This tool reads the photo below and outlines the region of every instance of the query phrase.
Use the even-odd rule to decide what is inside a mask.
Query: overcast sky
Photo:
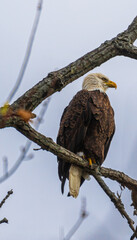
[[[0,185],[0,201],[5,196],[7,191],[13,189],[14,193],[6,202],[0,212],[0,219],[7,217],[9,221],[8,225],[4,224],[0,225],[0,235],[2,240],[47,240],[60,239],[59,233],[63,228],[66,235],[79,216],[82,197],[86,197],[89,215],[75,235],[73,236],[72,240],[94,239],[95,240],[105,240],[109,239],[114,240],[129,239],[132,234],[125,219],[123,219],[103,191],[98,185],[92,177],[90,182],[85,182],[80,190],[78,199],[67,198],[68,186],[66,183],[65,194],[61,196],[60,183],[57,173],[57,165],[56,156],[46,151],[38,151],[34,152],[33,148],[37,148],[37,144],[33,144],[30,153],[34,153],[34,157],[32,160],[23,162],[15,174],[6,181]],[[43,7],[40,21],[34,43],[32,52],[23,81],[14,99],[15,100],[27,90],[45,77],[50,72],[65,66],[90,51],[97,47],[106,40],[108,40],[125,30],[135,17],[137,12],[137,0],[117,0],[113,1],[107,0],[67,0],[48,0],[43,2]],[[116,132],[113,140],[106,160],[104,166],[122,171],[137,179],[136,149],[137,139],[137,106],[136,102],[137,82],[137,73],[136,75],[137,64],[135,60],[123,57],[116,57],[96,68],[91,72],[100,72],[108,76],[112,81],[116,82],[118,87],[116,91],[112,89],[107,92],[115,112]],[[0,41],[0,80],[1,84],[0,93],[0,105],[4,104],[7,97],[16,80],[24,55],[35,14],[37,4],[36,0],[23,1],[19,0],[1,0],[0,17],[0,30],[1,34]],[[60,120],[63,110],[67,105],[77,91],[81,90],[81,86],[83,78],[83,77],[70,84],[59,93],[53,95],[44,120],[40,127],[40,132],[56,140]],[[3,170],[3,157],[7,155],[9,168],[13,166],[20,154],[20,149],[26,143],[26,138],[19,133],[14,129],[1,129],[0,134],[0,173],[2,176]],[[130,206],[131,202],[129,191],[123,191],[122,198],[131,217],[133,210]],[[107,182],[113,191],[120,191],[118,184],[107,180]],[[38,113],[40,107],[33,112]],[[137,223],[137,219],[133,218]]]

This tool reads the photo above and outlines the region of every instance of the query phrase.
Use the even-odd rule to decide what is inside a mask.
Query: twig
[[[44,102],[40,112],[37,119],[36,120],[34,125],[36,130],[38,129],[40,124],[42,123],[43,119],[44,116],[46,112],[48,107],[51,100],[51,97],[50,97],[48,98],[44,101]]]
[[[133,239],[137,238],[137,226],[136,229],[132,236],[131,236],[130,240],[135,240]]]
[[[6,175],[8,171],[8,159],[5,155],[5,157],[3,157],[3,175]]]
[[[65,228],[61,227],[59,229],[59,240],[64,240],[64,229]]]
[[[100,176],[95,172],[92,174],[101,187],[108,196],[112,202],[113,202],[115,206],[119,211],[123,218],[124,216],[127,220],[130,227],[133,231],[134,233],[135,231],[134,225],[133,227],[134,222],[129,216],[126,211],[125,212],[124,206],[120,198],[117,198],[115,195],[109,188]]]
[[[21,152],[20,156],[19,157],[13,166],[8,172],[6,168],[6,171],[4,175],[0,177],[0,183],[4,182],[6,180],[15,173],[15,172],[19,167],[25,158],[27,153],[29,150],[32,143],[32,141],[28,140],[27,141]],[[39,127],[47,110],[49,103],[51,98],[49,96],[49,98],[45,100],[42,106],[42,108],[39,114],[38,119],[35,124],[35,128],[38,130]]]
[[[25,145],[25,146],[21,152],[21,153],[18,159],[10,170],[7,171],[4,175],[0,177],[0,183],[4,182],[6,180],[15,173],[15,172],[19,167],[24,159],[26,155],[26,154],[28,151],[30,147],[32,142],[28,140],[27,141]]]
[[[80,216],[76,223],[75,224],[71,229],[63,240],[67,240],[71,239],[71,238],[78,229],[82,223],[88,215],[87,211],[86,210],[86,199],[83,199],[82,204],[81,211],[80,212]]]
[[[13,195],[13,190],[9,190],[11,191],[8,191],[6,196],[5,197],[1,202],[0,205],[0,209],[2,207],[5,202],[9,197],[12,193]]]
[[[17,91],[20,85],[24,75],[29,59],[31,53],[32,47],[34,40],[35,36],[39,21],[42,8],[42,4],[43,0],[39,0],[37,8],[36,14],[33,25],[30,36],[28,44],[25,55],[20,71],[16,81],[15,85],[9,95],[7,99],[7,102],[10,102]]]
[[[6,196],[5,197],[0,203],[0,209],[2,207],[5,202],[9,197],[12,193],[13,195],[13,190],[9,190],[11,191],[8,191]],[[0,220],[0,224],[4,223],[8,223],[8,222],[7,218],[2,218],[4,219]]]
[[[4,223],[8,223],[8,219],[6,218],[2,218],[4,219],[0,220],[0,224]]]

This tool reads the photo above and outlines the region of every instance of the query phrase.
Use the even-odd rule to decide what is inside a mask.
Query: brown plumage
[[[114,113],[109,101],[108,97],[104,91],[100,91],[100,88],[96,86],[96,87],[90,90],[84,89],[78,92],[74,97],[69,104],[65,109],[61,119],[59,133],[58,132],[57,143],[60,145],[77,154],[82,152],[87,160],[89,158],[96,161],[97,164],[101,165],[105,159],[115,130]],[[87,177],[87,174],[82,170],[74,165],[70,168],[71,164],[70,164],[62,159],[58,158],[58,171],[59,177],[62,183],[61,188],[63,194],[64,190],[64,185],[67,177],[69,179],[70,185],[70,193],[73,197],[77,197],[79,190],[80,186]],[[89,74],[91,75],[96,77],[95,74]],[[94,81],[90,79],[91,83]]]

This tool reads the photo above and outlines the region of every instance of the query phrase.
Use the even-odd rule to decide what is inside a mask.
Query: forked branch
[[[121,33],[117,36],[110,40],[106,41],[97,48],[78,59],[67,66],[57,71],[49,73],[47,77],[46,77],[41,81],[29,90],[18,99],[12,104],[12,109],[16,109],[20,107],[30,111],[32,111],[46,98],[51,95],[55,92],[60,91],[67,85],[85,74],[91,70],[112,58],[118,56],[127,56],[131,58],[137,59],[137,48],[133,44],[137,37],[137,16],[125,31]],[[1,126],[1,120],[2,120],[0,116],[0,128]]]
[[[108,195],[111,199],[115,204],[121,214],[127,218],[128,222],[134,233],[136,232],[133,226],[133,221],[131,220],[126,212],[124,212],[122,205],[119,208],[119,203],[113,194],[108,194],[107,187],[103,188],[104,183],[103,182],[99,175],[109,178],[116,181],[122,185],[127,187],[134,193],[137,191],[137,181],[120,172],[114,170],[101,167],[97,173],[95,169],[90,169],[87,162],[82,159],[73,153],[54,143],[51,138],[47,138],[43,135],[34,130],[30,125],[26,123],[18,117],[15,113],[17,109],[22,108],[29,111],[33,111],[43,100],[57,91],[61,91],[66,85],[72,82],[96,67],[107,61],[112,58],[118,56],[127,56],[131,58],[137,59],[137,48],[133,44],[137,37],[137,16],[126,30],[114,38],[108,41],[106,41],[94,50],[86,54],[82,57],[73,62],[67,66],[57,71],[49,73],[45,78],[29,90],[13,103],[8,109],[7,113],[3,116],[0,108],[0,128],[9,127],[14,127],[21,133],[25,136],[32,141],[36,143],[43,149],[51,152],[64,160],[77,165],[85,169],[89,174],[93,175],[104,190]]]
[[[29,124],[24,124],[24,123],[20,121],[20,125],[16,124],[16,129],[27,137],[30,137],[30,141],[31,140],[36,143],[44,150],[44,149],[51,152],[57,156],[61,158],[70,163],[72,163],[79,166],[83,168],[90,174],[94,176],[94,177],[105,192],[109,197],[122,216],[126,218],[130,227],[134,233],[135,231],[134,225],[133,227],[134,222],[129,216],[125,210],[124,206],[120,198],[117,198],[116,196],[109,188],[102,179],[101,176],[106,177],[104,178],[109,178],[116,181],[121,184],[121,185],[126,187],[130,190],[132,190],[132,193],[137,192],[137,181],[131,178],[123,173],[119,171],[114,170],[102,167],[97,167],[95,164],[91,169],[87,161],[83,161],[83,159],[66,149],[60,146],[54,142],[51,138],[47,138],[43,135],[34,130]],[[134,204],[133,196],[132,198],[134,207],[136,208],[136,199]]]

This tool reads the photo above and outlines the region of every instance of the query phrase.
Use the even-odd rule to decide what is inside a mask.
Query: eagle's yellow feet
[[[95,159],[88,158],[89,166],[92,166],[92,164],[96,164],[96,163]]]
[[[92,164],[92,159],[90,158],[88,158],[89,166],[93,165]]]
[[[84,158],[82,159],[87,161],[88,159],[89,165],[91,168],[92,164],[96,164],[96,162],[94,158],[90,158],[86,157],[86,155],[82,152],[77,152],[77,155],[81,157],[82,158]]]

